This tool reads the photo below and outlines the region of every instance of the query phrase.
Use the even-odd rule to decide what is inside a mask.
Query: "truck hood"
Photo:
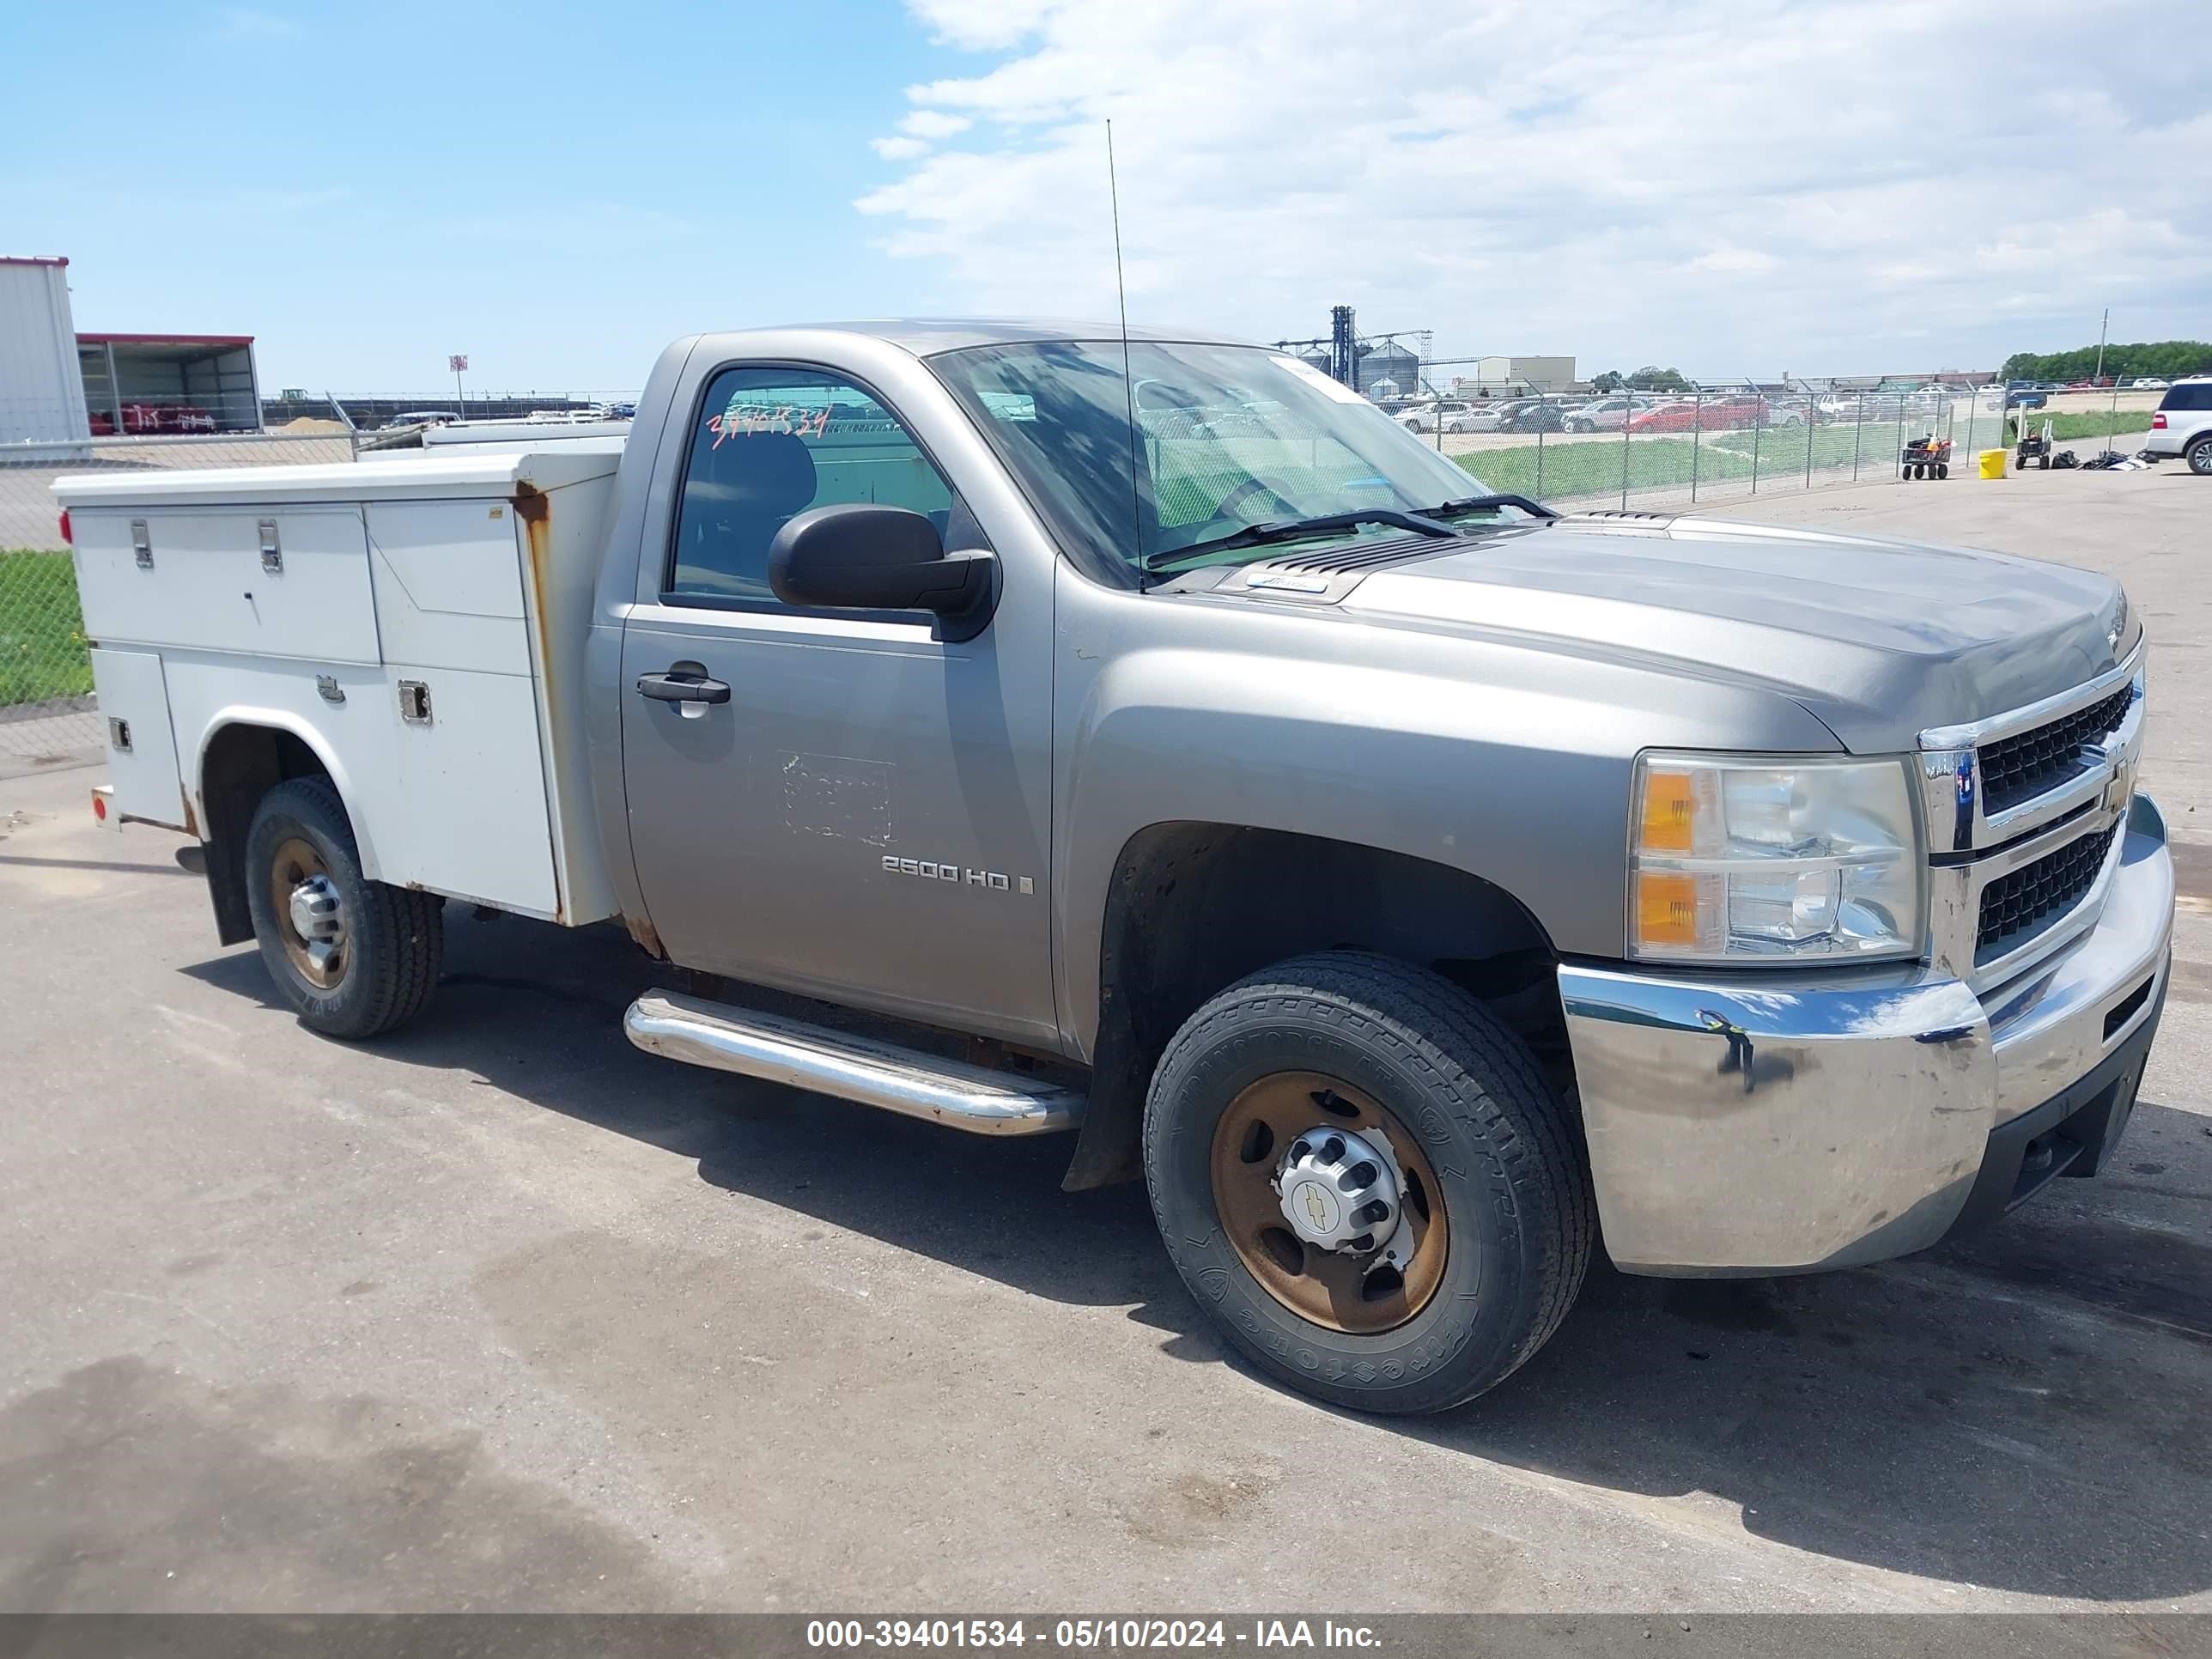
[[[1472,537],[1464,548],[1375,570],[1334,598],[1337,614],[1372,624],[1481,633],[1485,637],[1558,641],[1562,650],[1676,666],[1682,672],[1765,687],[1796,699],[1856,753],[1906,750],[1926,727],[1978,720],[2069,690],[2109,667],[2134,643],[2123,591],[2109,577],[2005,555],[1887,539],[1691,519],[1557,520]]]

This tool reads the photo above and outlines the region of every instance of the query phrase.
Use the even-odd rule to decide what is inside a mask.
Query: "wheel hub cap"
[[[291,927],[304,945],[306,954],[318,973],[331,974],[344,945],[347,929],[341,895],[328,876],[318,873],[303,878],[293,886],[288,897]]]
[[[1374,1097],[1337,1076],[1285,1071],[1255,1079],[1228,1102],[1215,1126],[1208,1161],[1217,1215],[1236,1256],[1261,1289],[1295,1316],[1324,1328],[1358,1334],[1374,1334],[1401,1325],[1421,1311],[1439,1288],[1449,1249],[1449,1230],[1442,1188],[1419,1139]]]
[[[1353,1132],[1322,1125],[1303,1133],[1286,1150],[1273,1183],[1281,1200],[1281,1211],[1296,1237],[1319,1249],[1336,1252],[1370,1250],[1395,1232],[1401,1212],[1400,1186],[1395,1160],[1385,1144]]]

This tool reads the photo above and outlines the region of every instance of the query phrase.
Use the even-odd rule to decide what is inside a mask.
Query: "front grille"
[[[2007,954],[2073,908],[2094,884],[2120,826],[2117,822],[2102,831],[2087,835],[1990,882],[1983,888],[1976,940],[1976,961],[1986,961]]]
[[[2125,716],[2134,695],[2131,684],[2085,708],[2024,733],[1985,744],[1977,751],[1981,776],[1984,813],[1992,813],[2031,799],[2066,781],[2078,769],[2083,750],[2117,728]]]

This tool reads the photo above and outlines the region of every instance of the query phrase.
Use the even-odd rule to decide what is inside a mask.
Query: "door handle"
[[[673,672],[663,673],[649,672],[640,675],[636,682],[636,690],[649,700],[679,704],[726,704],[730,701],[731,689],[727,684],[699,674]]]

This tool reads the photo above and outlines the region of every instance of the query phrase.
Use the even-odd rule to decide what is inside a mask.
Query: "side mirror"
[[[938,618],[937,638],[956,641],[971,639],[988,623],[996,598],[996,556],[985,550],[948,555],[932,520],[911,509],[858,502],[811,508],[796,514],[780,528],[769,546],[768,576],[774,594],[788,605],[812,608],[932,611]]]

